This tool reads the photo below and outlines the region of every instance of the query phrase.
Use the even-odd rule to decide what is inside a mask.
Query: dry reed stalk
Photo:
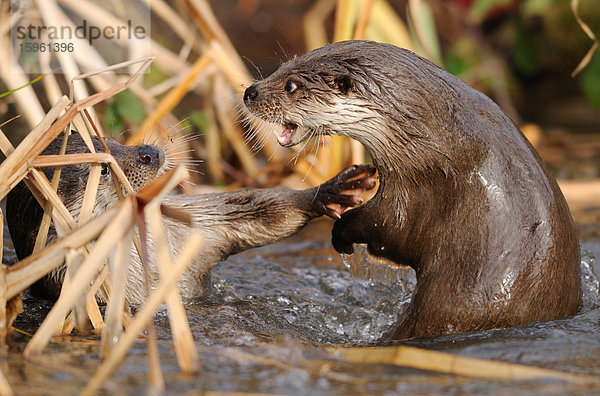
[[[50,229],[52,212],[52,202],[45,199],[39,188],[29,177],[24,180],[27,187],[32,193],[44,211],[35,242],[33,252],[34,253],[42,249],[47,244],[47,236]],[[53,173],[51,184],[52,189],[56,192],[58,191],[58,186],[62,169],[61,167],[56,167]],[[60,154],[64,154],[66,150],[67,144],[66,139],[63,140],[60,150]]]
[[[366,0],[362,5],[362,9],[359,15],[353,37],[354,40],[365,40],[365,34],[366,28],[370,18],[371,14],[372,7],[375,0]]]
[[[124,26],[127,22],[107,12],[103,9],[92,2],[84,0],[60,0],[60,2],[82,17],[99,25],[110,26]],[[151,55],[156,57],[156,64],[170,74],[179,74],[187,68],[187,64],[175,54],[162,46],[154,40],[150,40],[150,47]],[[85,53],[82,53],[78,60],[86,65]],[[103,68],[106,66],[96,66],[90,66],[90,69],[99,68]],[[99,92],[105,89],[101,87],[97,87]]]
[[[215,40],[212,40],[209,45],[209,54],[214,61],[226,75],[234,92],[229,92],[218,80],[215,84],[215,96],[213,102],[217,108],[217,115],[221,110],[229,120],[225,124],[237,125],[237,114],[234,110],[236,106],[232,101],[235,96],[239,101],[239,93],[240,95],[253,80],[245,67],[240,69],[238,64],[233,59],[230,53],[226,51],[222,44]],[[242,132],[237,128],[238,132],[234,134],[232,133],[227,136],[237,154],[243,158],[247,158],[243,161],[249,162],[249,158],[255,162],[251,152],[246,147]],[[281,158],[281,151],[278,144],[275,139],[267,139],[262,148],[268,158],[276,160]],[[228,127],[223,127],[224,132],[228,132]],[[215,79],[220,75],[216,74]]]
[[[183,19],[168,5],[162,0],[143,0],[146,5],[151,8],[152,12],[166,22],[172,30],[181,40],[185,42],[190,39],[197,43],[200,41],[195,30],[188,27],[188,22]],[[199,52],[200,48],[197,44],[195,49]]]
[[[131,244],[133,240],[133,230],[130,230],[116,245],[114,256],[110,261],[111,265],[110,274],[112,288],[106,309],[105,318],[105,325],[102,331],[101,340],[100,354],[103,359],[109,355],[123,333],[123,308],[126,302],[127,273],[131,255]]]
[[[82,295],[87,286],[97,275],[99,270],[105,259],[110,253],[113,247],[129,230],[134,225],[134,218],[132,202],[128,199],[120,204],[116,215],[106,227],[98,239],[72,280],[72,286],[61,295],[39,328],[25,348],[24,355],[29,356],[35,353],[41,352],[46,346],[52,334],[57,325],[66,315],[68,311]]]
[[[105,361],[100,366],[90,381],[82,391],[81,395],[90,395],[95,393],[112,372],[123,360],[126,353],[133,344],[142,330],[147,327],[148,323],[152,320],[155,311],[164,300],[166,295],[174,288],[179,277],[186,271],[192,260],[198,252],[203,243],[203,238],[200,231],[194,229],[185,243],[184,247],[175,261],[175,264],[161,281],[140,311],[136,314],[134,319],[128,330],[119,341],[112,352]]]
[[[200,365],[191,330],[188,323],[181,297],[176,287],[167,295],[166,300],[172,335],[178,360],[179,366],[183,372],[190,373],[199,371]],[[152,204],[146,205],[145,210],[153,237],[155,253],[159,266],[161,277],[165,276],[173,265],[164,229],[164,225],[160,208],[160,203],[156,199]]]
[[[50,54],[46,54],[48,55],[40,58],[40,65],[42,73],[47,74],[42,81],[43,86],[46,97],[49,103],[56,103],[63,95],[60,86],[56,77],[50,65]]]
[[[4,228],[4,217],[2,209],[0,207],[0,226],[2,226],[2,228],[0,230],[0,263],[2,263],[3,255],[3,250],[4,232],[3,234]],[[2,293],[0,293],[0,294],[4,294]]]
[[[334,11],[336,4],[336,0],[318,0],[303,17],[303,28],[307,51],[311,51],[324,45],[329,42],[325,26],[327,17]]]
[[[106,64],[96,51],[91,49],[84,40],[73,36],[68,42],[73,42],[78,50],[71,53],[67,52],[58,52],[54,53],[67,80],[82,73],[75,58],[78,57],[79,63],[86,65],[92,68],[105,67]],[[36,1],[37,9],[46,26],[70,26],[74,32],[76,26],[58,6],[55,0]],[[76,89],[76,97],[81,98],[89,97],[89,93],[85,85],[80,84]],[[79,55],[85,51],[85,56]],[[66,42],[63,39],[58,42]]]
[[[86,164],[115,163],[114,157],[108,153],[77,153],[73,154],[53,155],[41,155],[35,158],[31,162],[31,166],[35,168],[52,167],[58,167],[71,165]]]
[[[591,383],[598,384],[600,381],[595,377],[517,364],[467,357],[440,352],[405,346],[397,346],[393,347],[374,347],[346,348],[334,347],[326,349],[340,357],[346,362],[362,364],[388,364],[474,378],[484,378],[492,380],[507,381],[527,380],[547,378],[577,383]]]
[[[160,362],[160,356],[158,348],[158,342],[155,329],[153,323],[150,323],[147,328],[147,334],[146,341],[148,353],[147,361],[148,363],[148,380],[151,390],[149,393],[161,394],[165,387],[165,384]]]
[[[364,386],[368,384],[368,380],[353,377],[344,373],[334,372],[330,370],[332,363],[327,361],[310,360],[302,358],[293,366],[290,362],[278,360],[273,358],[257,355],[242,351],[238,348],[226,348],[221,354],[237,361],[246,362],[255,362],[264,365],[272,366],[284,370],[292,370],[305,372],[313,377],[324,377],[336,381]]]
[[[246,70],[243,62],[236,49],[230,41],[228,36],[216,18],[208,1],[206,0],[184,0],[193,19],[196,23],[207,42],[211,42],[215,38],[225,50],[234,66],[235,70]]]
[[[390,43],[410,50],[414,52],[416,48],[410,32],[403,20],[398,15],[386,0],[378,0],[373,5],[371,12],[371,19],[373,23],[368,24],[365,34],[365,38],[372,40]]]
[[[571,9],[576,20],[580,27],[585,33],[594,43],[590,49],[571,74],[571,78],[577,76],[590,62],[594,54],[599,47],[599,43],[597,38],[593,31],[581,18],[579,14],[579,0],[570,0]]]
[[[83,261],[83,255],[74,249],[70,249],[65,256],[65,265],[67,269],[67,274],[68,282],[63,282],[61,290],[61,295],[65,293],[71,286],[70,281],[75,275],[79,269],[81,264]],[[86,314],[85,299],[81,298],[74,302],[71,312],[73,316],[74,327],[79,331],[85,333],[88,331],[88,326]],[[64,316],[56,328],[63,330]]]
[[[9,332],[10,324],[8,323],[7,304],[8,301],[6,297],[7,283],[6,276],[8,267],[0,263],[0,339],[3,340],[5,339]],[[3,237],[2,233],[4,232],[0,231],[0,236]],[[3,226],[3,220],[0,224]],[[1,210],[0,213],[1,216]]]
[[[12,144],[8,139],[2,130],[1,128],[0,131],[0,149],[7,158],[14,150],[14,146]]]
[[[352,0],[337,0],[334,25],[333,42],[337,42],[352,39],[352,30],[353,30],[356,11],[356,1]]]
[[[209,174],[215,183],[220,183],[224,181],[224,172],[221,166],[221,158],[220,154],[221,150],[221,136],[217,128],[217,124],[213,107],[207,107],[205,114],[208,120],[208,127],[205,132],[205,143],[206,155],[201,155],[206,162]]]
[[[43,133],[37,141],[29,143],[30,151],[25,159],[29,168],[33,162],[38,166],[53,166],[57,167],[52,187],[41,172],[34,168],[28,170],[34,182],[30,183],[32,191],[43,207],[49,204],[57,216],[53,216],[57,232],[60,236],[76,226],[74,221],[56,194],[60,166],[84,162],[92,164],[92,174],[95,168],[99,169],[98,163],[102,162],[109,163],[114,170],[114,174],[123,181],[124,187],[131,193],[131,188],[125,176],[112,157],[108,153],[95,154],[91,139],[85,127],[81,129],[80,134],[93,154],[82,157],[72,156],[65,161],[61,156],[46,156],[36,157],[45,147],[60,131],[56,124],[67,126],[69,121],[79,115],[79,111],[83,110],[90,126],[99,137],[100,135],[85,106],[101,100],[103,95],[110,95],[127,86],[149,64],[149,58],[139,61],[125,62],[129,64],[144,62],[136,74],[124,83],[114,87],[100,94],[79,102],[69,108],[66,113]],[[48,254],[41,257],[33,255],[33,260],[23,261],[21,266],[14,266],[15,271],[11,293],[17,293],[60,265],[63,260],[73,261],[73,255],[68,248],[52,246],[53,249],[43,251]],[[95,328],[102,328],[103,322],[95,298],[95,294],[106,277],[106,269],[96,280],[83,304]],[[85,221],[91,211],[97,191],[97,178],[92,175],[86,188],[87,204],[84,200],[84,209],[80,218],[81,222]],[[23,161],[19,161],[11,144],[2,134],[1,144],[4,151],[14,159],[13,163],[8,162],[23,173],[20,177],[24,176],[22,165]],[[41,124],[37,129],[41,131],[48,125]],[[56,325],[63,322],[64,316],[56,321]],[[80,76],[82,78],[95,74],[96,72]],[[35,130],[27,138],[32,140]],[[63,144],[62,151],[66,148],[66,138]],[[22,278],[25,273],[29,275],[27,280]],[[17,150],[24,151],[22,143]],[[47,202],[40,195],[38,189],[42,192]],[[83,312],[81,308],[73,312]],[[71,324],[67,323],[66,328],[70,328]],[[64,96],[61,102],[66,102]],[[116,191],[120,191],[119,185]],[[79,313],[78,317],[84,317]],[[45,245],[45,235],[43,239]],[[123,65],[114,65],[118,67]]]
[[[216,64],[220,65],[220,71],[226,75],[236,93],[240,94],[252,83],[252,78],[246,67],[240,68],[239,66],[235,61],[231,53],[228,53],[223,45],[218,40],[213,40],[209,42],[209,49],[208,53]]]
[[[255,173],[258,167],[255,158],[246,144],[242,133],[235,122],[236,115],[233,112],[234,106],[228,89],[222,75],[215,75],[214,82],[213,101],[216,115],[223,133],[230,143],[237,156],[241,163],[244,173],[249,174]]]
[[[433,18],[431,8],[427,3],[420,0],[408,0],[408,6],[409,24],[415,33],[415,35],[419,44],[427,58],[439,64],[442,64],[441,55]]]
[[[6,377],[2,371],[0,369],[0,395],[3,396],[13,396],[14,394],[11,387],[10,386]]]
[[[24,176],[28,167],[25,158],[40,154],[31,152],[40,140],[44,133],[57,118],[66,107],[70,103],[67,98],[63,96],[60,101],[56,103],[39,124],[28,134],[14,151],[7,155],[5,152],[6,158],[0,165],[0,199],[4,198],[10,189],[12,189]]]
[[[96,330],[101,330],[104,326],[104,321],[97,302],[96,296],[100,288],[104,282],[108,279],[108,275],[109,269],[107,265],[104,266],[94,281],[94,282],[90,287],[87,293],[85,300],[86,311],[88,318],[89,318],[93,328]]]
[[[134,144],[138,144],[142,141],[145,134],[154,129],[163,117],[173,109],[190,90],[198,77],[210,62],[210,58],[206,55],[204,55],[198,59],[187,73],[185,79],[177,86],[170,91],[161,101],[153,113],[147,117],[134,134],[127,139],[126,144],[130,145]]]
[[[76,228],[76,223],[73,217],[50,184],[50,183],[42,172],[34,168],[32,168],[29,173],[33,177],[33,181],[35,182],[37,187],[47,200],[51,202],[53,207],[53,220],[58,221],[57,227],[60,226],[66,231]]]
[[[43,250],[32,255],[11,266],[7,275],[7,299],[10,299],[29,286],[63,263],[66,252],[71,248],[78,248],[97,238],[105,227],[107,226],[116,214],[116,208],[111,208],[106,211],[89,222],[83,225],[75,232],[73,232],[58,240],[51,245],[46,246]]]
[[[94,96],[108,92],[112,92],[108,95],[101,95],[104,97],[99,101],[101,101],[118,93],[132,85],[137,79],[150,65],[156,58],[150,56],[123,62],[90,72],[78,75],[71,79],[70,97],[73,97],[74,88],[73,83],[78,80],[87,79],[87,78],[111,71],[122,69],[126,67],[142,63],[139,67],[127,80],[116,85],[115,86],[95,94]],[[80,107],[81,110],[92,105],[92,104]],[[119,89],[116,87],[122,87]]]

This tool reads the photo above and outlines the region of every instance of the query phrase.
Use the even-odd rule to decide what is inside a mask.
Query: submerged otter
[[[192,216],[193,226],[204,233],[204,246],[178,284],[181,294],[187,298],[202,296],[210,269],[220,261],[233,254],[243,250],[275,242],[297,232],[312,219],[325,214],[338,219],[345,208],[359,205],[362,201],[356,194],[375,186],[374,167],[355,166],[346,169],[332,179],[317,187],[301,191],[284,189],[257,189],[195,195],[168,195],[163,204],[188,212]],[[22,259],[32,253],[43,213],[42,209],[26,186],[22,182],[8,194],[6,206],[6,218],[18,258]],[[124,146],[112,139],[105,139],[109,150],[123,170],[134,190],[138,190],[165,170],[165,157],[161,149],[153,145]],[[58,193],[75,220],[79,217],[90,166],[86,165],[63,166]],[[127,298],[130,303],[141,304],[145,300],[144,273],[137,251],[132,246],[132,257],[128,272]],[[118,199],[108,166],[103,166],[94,210],[96,214],[117,203]],[[191,230],[188,226],[170,218],[165,218],[166,233],[171,251],[174,255],[178,253]],[[38,295],[53,298],[58,296],[64,275],[64,267],[55,271],[35,284],[32,290]],[[89,152],[79,134],[72,132],[67,141],[67,154]],[[59,154],[63,136],[54,140],[42,154]],[[157,266],[152,260],[149,264],[151,287],[161,275]],[[104,151],[98,139],[94,137],[93,141],[96,152]],[[49,243],[56,238],[56,231],[52,227],[49,233]],[[54,168],[46,168],[45,172],[47,177],[51,178]]]
[[[410,266],[416,270],[417,285],[410,305],[402,320],[390,335],[391,339],[516,326],[575,315],[581,303],[579,249],[573,223],[566,203],[554,178],[521,132],[493,101],[434,64],[409,51],[385,44],[366,41],[350,41],[327,45],[283,64],[275,73],[245,90],[244,101],[251,114],[267,121],[281,123],[283,130],[277,140],[286,148],[318,134],[346,135],[361,142],[373,159],[380,176],[380,186],[374,198],[359,208],[348,211],[334,225],[332,243],[339,252],[353,253],[352,243],[367,243],[370,253]]]

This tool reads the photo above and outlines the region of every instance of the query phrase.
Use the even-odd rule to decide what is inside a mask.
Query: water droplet
[[[343,253],[344,254],[341,254],[343,263],[349,272],[351,269],[351,265],[349,261],[348,256],[347,254]]]

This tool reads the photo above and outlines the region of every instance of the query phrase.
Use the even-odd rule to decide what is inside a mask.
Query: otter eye
[[[151,157],[148,155],[140,155],[139,157],[139,161],[142,163],[150,163],[151,161]]]
[[[297,88],[297,84],[290,80],[288,80],[284,88],[284,89],[288,94],[292,94]]]
[[[340,77],[335,79],[335,84],[338,90],[345,94],[349,93],[348,92],[351,88],[351,83],[350,78],[346,77]]]
[[[103,176],[107,176],[109,173],[109,169],[108,165],[103,163],[102,165],[101,163],[101,175]]]

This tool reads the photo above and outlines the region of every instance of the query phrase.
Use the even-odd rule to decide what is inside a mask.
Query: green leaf
[[[527,75],[534,75],[539,69],[539,58],[538,49],[535,43],[534,38],[531,33],[521,27],[519,27],[517,31],[513,49],[512,57],[516,67],[523,73]]]
[[[129,90],[125,90],[114,96],[114,107],[117,113],[121,118],[129,123],[135,124],[139,124],[146,118],[146,113],[142,102]]]
[[[7,96],[17,91],[33,84],[39,81],[47,75],[45,74],[41,74],[41,75],[30,81],[22,86],[21,86],[17,88],[0,94],[0,98],[6,97]]]
[[[593,57],[590,63],[581,74],[579,79],[579,83],[586,97],[593,106],[600,109],[600,54],[598,51]]]
[[[192,113],[189,118],[190,122],[200,131],[202,132],[206,131],[209,127],[210,126],[210,122],[205,112],[201,111],[197,111],[193,113]]]
[[[104,113],[103,122],[104,128],[108,131],[110,135],[115,136],[120,135],[123,131],[123,121],[117,112],[115,107],[115,103],[108,106]]]

